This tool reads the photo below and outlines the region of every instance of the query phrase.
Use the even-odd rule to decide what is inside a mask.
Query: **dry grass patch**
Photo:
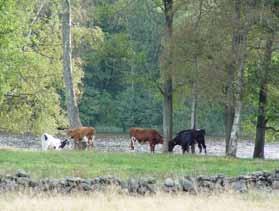
[[[10,211],[14,210],[27,211],[43,210],[44,211],[63,211],[61,210],[70,211],[97,210],[106,211],[133,211],[150,210],[154,211],[158,210],[163,211],[215,211],[264,211],[279,211],[279,194],[264,193],[236,194],[229,193],[214,195],[201,195],[195,196],[186,194],[172,195],[161,193],[153,196],[137,197],[124,195],[120,195],[116,193],[93,193],[86,195],[82,194],[72,195],[65,195],[51,196],[41,195],[33,196],[13,194],[3,195],[0,198],[0,204],[1,210]]]

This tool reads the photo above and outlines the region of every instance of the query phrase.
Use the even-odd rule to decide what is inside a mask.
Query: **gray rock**
[[[71,186],[75,187],[76,185],[80,184],[81,180],[81,178],[77,177],[67,177],[65,178],[66,186]]]
[[[82,183],[80,184],[84,183],[88,185],[91,185],[92,184],[92,180],[90,179],[83,179],[83,181],[82,179],[80,183]]]
[[[247,192],[247,188],[246,184],[244,180],[238,180],[232,183],[232,189],[237,192],[244,193],[242,192]]]
[[[66,182],[70,182],[77,183],[81,182],[81,178],[77,177],[66,177],[65,180]]]
[[[71,186],[67,186],[69,187],[65,187],[64,190],[65,193],[71,193],[73,191],[73,187]]]
[[[129,179],[128,182],[128,191],[131,193],[136,193],[139,186],[138,180],[137,182],[135,179]]]
[[[147,190],[146,186],[140,185],[137,189],[137,193],[141,195],[145,195],[146,194],[148,190]]]
[[[164,183],[164,186],[169,187],[174,187],[175,185],[175,183],[173,179],[169,178],[167,178]]]
[[[206,181],[200,181],[198,184],[198,188],[199,186],[200,190],[205,191],[213,191],[215,187],[215,183],[212,181],[204,180]]]
[[[123,180],[121,180],[120,183],[120,187],[123,189],[128,189],[128,182]]]
[[[80,183],[80,187],[85,191],[90,191],[94,189],[89,185],[91,184],[85,183]]]
[[[7,175],[1,180],[5,179],[3,180],[17,181],[18,177],[9,175]]]
[[[4,179],[3,179],[0,185],[0,191],[13,191],[17,189],[18,187],[18,185],[16,181],[15,180],[11,180],[6,178]]]
[[[143,181],[148,184],[156,184],[156,179],[152,177],[147,177],[142,180]]]
[[[48,186],[49,186],[49,190],[54,190],[60,187],[60,181],[57,179],[51,179],[50,181],[49,179]]]
[[[156,192],[156,187],[154,185],[150,184],[149,184],[146,186],[148,193],[153,194],[157,193]]]
[[[30,175],[23,170],[21,169],[19,169],[17,170],[15,175],[17,176],[15,177],[26,177],[30,178]]]
[[[218,177],[217,175],[216,182],[215,181],[216,185],[220,185],[221,187],[225,187],[226,185],[227,180],[226,180],[225,176],[221,175],[219,175]]]
[[[279,181],[278,180],[274,180],[276,181],[273,181],[272,185],[272,189],[277,190],[279,190]]]
[[[19,177],[17,180],[17,184],[21,185],[25,187],[29,187],[29,183],[32,181],[27,177]]]
[[[99,177],[94,178],[91,182],[91,185],[99,184],[100,182],[100,181]]]
[[[189,179],[185,178],[184,178],[180,180],[180,184],[181,186],[183,191],[188,192],[196,192],[195,189],[194,183]]]
[[[59,185],[62,187],[66,187],[67,186],[67,182],[64,180],[59,180]]]
[[[248,181],[256,178],[258,176],[254,175],[242,175],[240,176],[236,179],[243,180],[247,180]]]
[[[257,172],[253,172],[251,175],[258,177],[265,175],[264,174],[264,172],[262,171],[255,171]]]
[[[34,188],[39,186],[39,183],[35,181],[31,180],[29,182],[29,187]]]
[[[175,192],[177,192],[181,190],[180,186],[179,181],[176,181],[170,178],[167,178],[164,182],[163,190],[166,192],[170,193]]]

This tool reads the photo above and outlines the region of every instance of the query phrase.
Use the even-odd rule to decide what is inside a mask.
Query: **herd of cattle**
[[[91,149],[95,146],[93,145],[95,137],[96,129],[92,127],[82,127],[76,128],[67,129],[66,134],[69,139],[63,140],[56,138],[49,134],[45,133],[41,136],[42,150],[47,151],[48,149],[61,150],[66,146],[70,144],[70,139],[74,140],[74,148],[77,149],[85,149],[83,148]],[[205,129],[188,129],[179,132],[173,139],[168,142],[168,151],[171,153],[176,145],[180,145],[182,149],[183,155],[185,152],[189,152],[189,148],[194,149],[195,144],[198,144],[199,151],[201,154],[203,149],[205,154],[207,153],[206,149],[205,140]],[[162,135],[158,131],[154,129],[144,128],[129,128],[130,142],[130,149],[134,150],[134,146],[136,142],[143,144],[149,144],[151,153],[154,153],[156,144],[164,144]],[[192,153],[194,152],[192,149]]]

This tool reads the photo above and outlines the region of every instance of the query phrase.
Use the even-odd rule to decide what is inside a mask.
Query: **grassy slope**
[[[244,174],[259,170],[264,170],[271,171],[279,167],[279,161],[268,160],[264,161],[260,160],[244,159],[232,159],[221,157],[197,156],[188,155],[148,154],[118,153],[110,153],[90,152],[86,151],[80,152],[71,151],[57,152],[40,152],[22,151],[0,150],[0,174],[14,173],[16,169],[23,169],[31,173],[33,177],[39,178],[44,177],[54,177],[58,178],[66,176],[77,176],[85,178],[101,175],[113,175],[122,177],[139,176],[143,175],[156,176],[162,178],[167,176],[186,175],[205,175],[222,174],[231,176],[235,175]]]

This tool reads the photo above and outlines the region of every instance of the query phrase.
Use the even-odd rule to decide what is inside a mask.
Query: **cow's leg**
[[[82,145],[81,141],[77,141],[77,149],[80,150],[82,149]]]
[[[78,141],[74,140],[74,148],[75,150],[79,150],[79,145]]]
[[[134,147],[136,139],[133,135],[131,138],[130,145],[130,149],[133,150],[134,150]]]
[[[199,153],[202,153],[202,145],[199,143],[198,142]]]
[[[182,149],[183,154],[185,154],[185,150],[188,154],[189,152],[189,145],[184,145],[183,144]]]
[[[87,145],[88,150],[94,149],[93,148],[93,137],[91,136],[87,137],[83,137],[87,139],[88,147]]]
[[[89,141],[87,137],[85,135],[83,138],[82,136],[79,140],[79,142],[80,150],[84,150],[88,149],[88,143]]]
[[[191,151],[193,155],[195,152],[195,144],[193,143],[189,146],[191,146]]]
[[[42,141],[42,151],[47,151],[48,147],[47,143],[44,143],[47,141]]]
[[[92,140],[92,147],[94,147],[95,139],[95,135],[93,135]]]
[[[202,152],[202,148],[203,148],[206,155],[207,152],[205,142],[204,137],[202,137],[197,140],[200,150],[200,154]]]
[[[205,154],[207,154],[206,146],[204,142],[202,145],[204,149]]]
[[[150,143],[150,150],[153,154],[155,151],[155,144],[154,143]]]

